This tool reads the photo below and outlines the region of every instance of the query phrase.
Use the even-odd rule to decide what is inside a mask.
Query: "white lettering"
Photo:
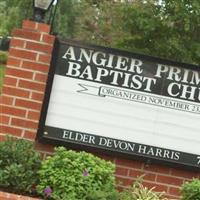
[[[64,54],[62,58],[64,59],[68,59],[69,58],[67,57],[69,54],[70,58],[69,59],[72,60],[76,61],[74,60],[76,60],[75,55],[74,48],[73,47],[69,47],[65,54]]]
[[[79,60],[77,61],[83,62],[82,58],[84,57],[84,58],[87,62],[88,63],[92,62],[91,61],[93,50],[89,50],[89,55],[87,51],[86,53],[86,50],[81,48],[80,51],[81,49]]]
[[[116,67],[114,68],[121,70],[126,71],[128,67],[127,64],[127,62],[130,60],[126,57],[123,57],[119,56],[117,62]]]
[[[168,70],[168,66],[166,65],[158,64],[157,71],[155,77],[161,78],[161,76],[162,78],[161,73],[166,73]]]
[[[93,55],[92,59],[95,65],[100,66],[105,66],[106,60],[105,58],[106,54],[101,52],[95,52]],[[100,58],[98,63],[98,58],[101,56],[104,58]]]
[[[182,93],[180,97],[186,99],[187,99],[186,95],[188,94],[189,95],[188,99],[192,100],[196,100],[194,99],[196,87],[194,87],[186,85],[182,85],[183,89],[182,88]]]
[[[101,68],[97,68],[97,75],[95,81],[102,82],[101,78],[104,77],[105,77],[109,74],[107,69]]]
[[[88,65],[84,70],[80,76],[80,78],[83,78],[84,80],[84,78],[89,80],[93,80],[91,67]],[[84,77],[85,76],[87,77]]]
[[[69,65],[68,72],[65,74],[69,76],[77,77],[81,74],[80,73],[79,69],[81,68],[80,64],[72,62],[69,62]]]
[[[167,79],[173,80],[177,81],[177,82],[181,80],[181,74],[180,76],[181,72],[181,69],[180,69],[176,67],[170,67],[169,72]]]
[[[173,93],[174,86],[177,86],[179,90],[181,87],[181,85],[176,83],[170,83],[167,90],[169,95],[174,97],[178,96],[180,92],[179,91],[175,93]],[[176,89],[175,90],[176,92]]]
[[[140,68],[142,65],[143,64],[141,60],[133,59],[131,59],[131,63],[129,71],[132,72],[136,73],[135,72],[138,74],[141,74],[143,71],[144,70]]]

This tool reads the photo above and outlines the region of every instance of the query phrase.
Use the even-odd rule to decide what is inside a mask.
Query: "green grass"
[[[0,64],[0,94],[2,90],[3,81],[5,69],[5,66]]]

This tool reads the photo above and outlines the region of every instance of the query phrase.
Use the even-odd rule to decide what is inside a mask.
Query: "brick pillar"
[[[3,139],[5,134],[7,134],[32,140],[35,139],[39,121],[41,107],[42,105],[51,58],[55,36],[50,35],[50,25],[25,20],[23,22],[22,29],[15,29],[12,34],[6,71],[4,81],[2,94],[0,97],[0,140]]]

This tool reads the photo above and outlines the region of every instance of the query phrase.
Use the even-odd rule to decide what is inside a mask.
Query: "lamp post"
[[[55,0],[33,0],[34,12],[34,21],[40,22],[44,22],[45,13],[49,10],[52,5],[54,1]]]

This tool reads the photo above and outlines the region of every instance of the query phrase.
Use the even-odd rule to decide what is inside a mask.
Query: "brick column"
[[[22,29],[15,29],[12,34],[6,71],[4,81],[2,94],[0,97],[0,140],[2,140],[6,134],[33,140],[35,139],[39,121],[41,107],[42,105],[46,84],[51,58],[55,36],[50,35],[50,25],[25,20],[23,22]]]

